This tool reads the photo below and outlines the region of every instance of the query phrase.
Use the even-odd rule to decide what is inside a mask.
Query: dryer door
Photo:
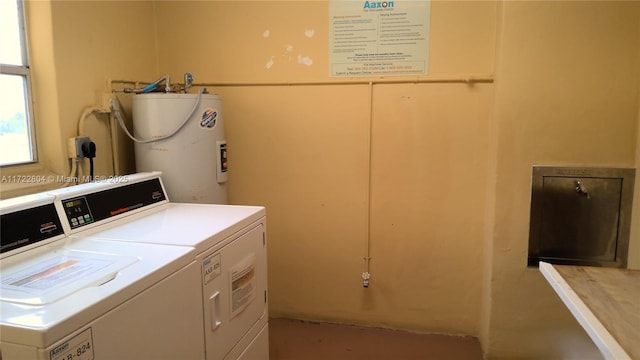
[[[251,334],[254,327],[260,327],[261,323],[266,323],[267,311],[266,290],[267,292],[266,242],[264,236],[264,225],[260,224],[217,251],[207,254],[202,258],[204,315],[205,326],[206,354],[206,360],[223,359],[236,346],[242,341],[249,344],[252,339]]]

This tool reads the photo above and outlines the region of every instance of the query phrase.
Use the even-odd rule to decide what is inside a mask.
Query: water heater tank
[[[140,142],[135,143],[136,168],[138,172],[155,171],[162,171],[162,176],[169,198],[173,202],[227,204],[226,182],[227,178],[227,159],[222,112],[222,102],[219,96],[210,94],[151,93],[134,95],[132,103],[132,111],[134,135]],[[174,136],[166,137],[175,132]]]

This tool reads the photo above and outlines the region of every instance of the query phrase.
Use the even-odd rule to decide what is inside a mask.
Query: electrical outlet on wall
[[[84,158],[82,148],[82,144],[91,142],[91,139],[88,137],[73,137],[68,139],[67,146],[68,157],[73,159],[73,158],[77,159]]]

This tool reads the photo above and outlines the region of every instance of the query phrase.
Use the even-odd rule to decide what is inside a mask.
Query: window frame
[[[29,48],[27,38],[26,20],[24,0],[16,0],[18,15],[18,22],[20,38],[22,65],[4,64],[0,64],[0,74],[7,75],[23,76],[26,96],[25,101],[25,112],[31,157],[31,160],[7,164],[0,164],[0,168],[6,168],[16,166],[33,164],[38,163],[38,157],[35,120],[33,108],[33,90],[31,84],[31,71],[29,57]]]

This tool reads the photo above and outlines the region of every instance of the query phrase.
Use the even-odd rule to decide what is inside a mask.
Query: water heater
[[[132,104],[132,113],[135,138],[143,140],[135,143],[135,152],[136,168],[138,172],[155,171],[162,171],[162,178],[169,197],[173,202],[227,204],[227,151],[222,113],[222,102],[219,96],[210,94],[152,93],[134,94]]]

